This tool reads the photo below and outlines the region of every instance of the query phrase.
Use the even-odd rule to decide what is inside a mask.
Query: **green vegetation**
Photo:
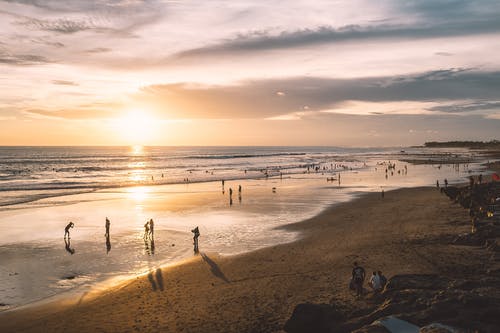
[[[430,148],[442,148],[457,147],[466,148],[483,149],[500,148],[500,140],[492,140],[487,142],[483,141],[458,141],[436,142],[426,142],[424,146]]]

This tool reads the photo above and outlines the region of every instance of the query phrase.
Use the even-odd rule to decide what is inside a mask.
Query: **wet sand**
[[[341,303],[346,309],[370,309],[368,297],[358,301],[347,288],[353,261],[358,261],[367,271],[382,270],[387,277],[405,273],[434,273],[444,275],[455,275],[457,266],[472,269],[482,264],[484,255],[480,249],[450,245],[449,239],[470,229],[467,213],[433,188],[414,188],[386,192],[383,200],[378,193],[367,194],[358,199],[328,209],[314,218],[285,227],[290,230],[302,232],[304,237],[295,242],[271,247],[236,256],[224,257],[203,251],[203,238],[200,239],[200,255],[176,265],[158,269],[112,288],[68,302],[39,305],[0,314],[0,331],[5,332],[280,332],[297,304],[306,302],[321,303]]]

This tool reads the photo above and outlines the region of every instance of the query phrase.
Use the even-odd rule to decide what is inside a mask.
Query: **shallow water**
[[[410,165],[397,161],[394,173],[387,173],[379,155],[368,155],[350,162],[347,170],[318,172],[285,174],[282,178],[278,176],[256,179],[226,180],[223,194],[220,180],[216,182],[109,188],[87,193],[45,198],[36,201],[9,206],[0,213],[0,300],[4,309],[32,302],[76,288],[87,289],[99,281],[118,276],[140,274],[166,263],[170,263],[193,256],[191,228],[200,227],[200,250],[228,255],[236,254],[295,240],[299,235],[276,227],[296,222],[312,217],[329,205],[348,201],[363,193],[413,186],[434,186],[436,179],[448,179],[450,183],[464,181],[469,172],[479,168],[479,164],[470,164],[468,170],[462,166],[458,171],[453,165]],[[154,248],[150,240],[144,240],[144,223],[151,218],[155,221]],[[63,239],[64,227],[70,220],[75,223],[69,244]],[[108,245],[104,234],[104,217],[111,219],[111,230]],[[229,188],[233,188],[232,205],[229,196]],[[242,186],[241,201],[238,192],[238,185]],[[335,181],[327,182],[326,177],[335,177]]]

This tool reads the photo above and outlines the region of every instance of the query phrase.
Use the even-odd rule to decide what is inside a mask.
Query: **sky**
[[[500,139],[500,0],[343,0],[230,1],[150,0],[0,0],[0,145],[306,145],[329,146],[398,146],[419,145],[427,141]]]

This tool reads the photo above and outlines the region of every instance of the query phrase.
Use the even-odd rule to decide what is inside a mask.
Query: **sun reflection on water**
[[[142,153],[143,153],[144,147],[141,145],[133,145],[132,147],[131,145],[131,150],[133,155],[138,155]]]
[[[149,196],[150,189],[147,187],[141,186],[137,186],[135,187],[131,187],[127,189],[128,197],[136,201],[141,202],[148,198]]]

